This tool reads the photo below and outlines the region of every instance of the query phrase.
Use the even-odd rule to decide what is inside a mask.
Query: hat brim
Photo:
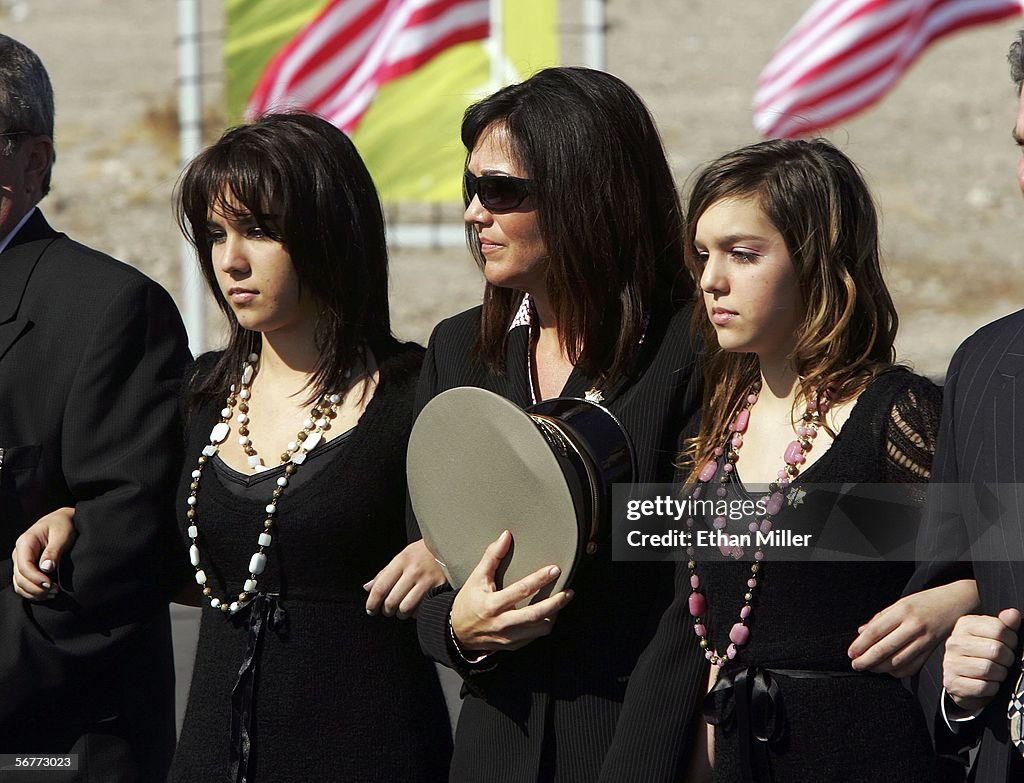
[[[424,538],[454,587],[462,587],[488,547],[506,529],[513,535],[512,547],[494,578],[499,589],[545,566],[559,565],[561,575],[532,598],[532,602],[565,588],[593,532],[594,521],[602,513],[611,478],[632,479],[632,447],[617,421],[602,407],[586,402],[604,413],[588,412],[583,400],[545,401],[535,418],[501,395],[474,387],[460,387],[443,392],[428,403],[417,418],[410,437],[407,462],[410,499]],[[596,429],[596,439],[616,441],[613,447],[591,444],[589,434]],[[608,470],[610,462],[617,462],[617,472]]]

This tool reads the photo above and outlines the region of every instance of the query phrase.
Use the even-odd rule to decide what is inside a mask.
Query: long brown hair
[[[654,120],[638,95],[617,77],[594,69],[561,67],[542,70],[524,82],[504,88],[466,109],[460,135],[469,155],[485,131],[499,125],[508,133],[510,152],[534,184],[531,196],[548,256],[545,282],[561,338],[569,359],[589,375],[615,381],[632,369],[647,319],[675,307],[693,295],[693,282],[682,273],[683,243],[682,213],[675,184]],[[504,372],[506,335],[523,293],[487,284],[484,294],[481,333],[476,349],[487,366],[495,372]],[[467,241],[481,269],[484,263],[476,233],[467,225]]]
[[[714,203],[731,198],[753,198],[782,236],[796,272],[804,316],[789,362],[798,375],[799,399],[817,398],[827,390],[835,404],[856,396],[880,372],[893,364],[898,317],[881,272],[876,208],[857,165],[826,140],[771,140],[732,151],[707,166],[694,181],[686,211],[686,266],[698,280],[703,269],[696,252],[695,237],[697,221]],[[707,348],[703,409],[699,434],[688,442],[681,459],[695,473],[709,460],[760,374],[757,354],[725,352],[720,347],[704,307],[694,309],[693,328]]]

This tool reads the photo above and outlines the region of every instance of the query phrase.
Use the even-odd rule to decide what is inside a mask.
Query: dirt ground
[[[883,216],[888,275],[901,316],[900,354],[921,371],[940,379],[955,345],[978,326],[1024,304],[1024,208],[1014,181],[1015,150],[1009,136],[1016,101],[1004,59],[1017,21],[964,31],[932,47],[881,105],[828,135],[860,163],[872,185]],[[52,195],[42,204],[51,222],[74,237],[144,269],[178,296],[182,252],[170,209],[171,188],[177,174],[175,62],[176,10],[171,0],[0,0],[0,29],[35,48],[50,70],[58,99],[57,162]],[[657,116],[681,187],[696,166],[729,149],[755,140],[749,108],[757,73],[810,0],[609,0],[609,68],[639,90]],[[393,319],[400,336],[425,341],[434,322],[479,301],[480,278],[464,249],[397,248],[393,254]],[[203,1],[206,89],[212,138],[220,131],[220,1]],[[578,0],[563,1],[564,62],[580,61]],[[461,219],[458,205],[443,210],[453,224]],[[210,324],[218,323],[211,305]]]

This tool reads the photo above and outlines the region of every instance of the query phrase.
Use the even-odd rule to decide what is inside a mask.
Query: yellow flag
[[[491,91],[491,62],[484,42],[471,42],[448,49],[417,70],[382,87],[352,137],[368,167],[384,202],[453,202],[461,200],[461,176],[466,155],[458,135],[464,108]],[[239,122],[253,88],[271,58],[327,5],[328,0],[227,0],[227,39],[225,45],[228,111],[231,123]],[[558,63],[557,0],[508,0],[503,4],[505,68],[514,82],[525,78],[538,69]]]

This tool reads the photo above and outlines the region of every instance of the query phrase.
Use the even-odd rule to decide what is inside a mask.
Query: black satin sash
[[[754,783],[772,783],[773,779],[768,748],[785,738],[788,728],[783,694],[775,678],[829,678],[871,675],[862,672],[802,670],[753,667],[727,668],[719,674],[718,680],[705,699],[703,710],[706,723],[727,729],[735,724],[739,736],[742,779]]]
[[[251,780],[249,767],[253,746],[254,699],[260,653],[265,628],[269,627],[275,631],[283,630],[287,617],[284,608],[280,605],[277,594],[258,593],[250,604],[249,631],[247,649],[232,691],[232,710],[230,752],[229,783],[247,783]]]

